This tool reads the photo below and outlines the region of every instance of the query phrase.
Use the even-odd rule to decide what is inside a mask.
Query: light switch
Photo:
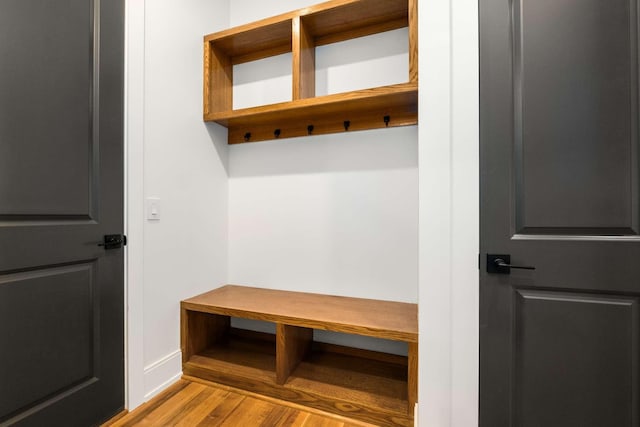
[[[160,199],[156,197],[148,197],[146,200],[146,218],[149,220],[160,220]]]

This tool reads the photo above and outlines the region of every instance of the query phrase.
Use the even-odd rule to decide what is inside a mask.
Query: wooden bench
[[[414,405],[417,399],[418,349],[417,305],[404,303],[227,285],[181,302],[181,341],[184,374],[236,387],[380,425],[412,425]],[[313,329],[319,329],[407,342],[407,357],[317,342],[313,342]],[[276,335],[231,328],[230,317],[260,320],[275,323]]]

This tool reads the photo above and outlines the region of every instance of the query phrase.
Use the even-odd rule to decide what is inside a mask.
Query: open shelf
[[[236,387],[379,425],[412,425],[413,408],[417,398],[417,306],[413,304],[233,286],[226,286],[182,302],[181,329],[184,374]],[[313,342],[313,329],[331,330],[407,342],[408,357],[324,343]],[[230,328],[230,316],[275,322],[276,335]]]
[[[311,98],[262,106],[208,114],[204,119],[224,125],[229,129],[228,143],[231,144],[309,135],[410,125],[416,123],[418,90],[417,83],[401,84]],[[309,125],[314,127],[309,131]]]
[[[417,124],[418,87],[417,56],[417,0],[334,0],[209,35],[204,37],[204,87],[203,118],[229,128],[229,144],[311,135]],[[405,83],[318,97],[315,96],[315,47],[391,30],[409,26],[409,74]],[[233,65],[273,56],[288,52],[292,52],[292,101],[238,110],[233,110]]]
[[[285,387],[316,395],[328,400],[335,399],[338,395],[344,400],[359,402],[366,407],[382,411],[401,413],[406,412],[408,404],[407,395],[407,360],[405,356],[399,364],[389,361],[371,359],[356,352],[349,354],[334,351],[338,346],[322,346],[313,350],[310,355],[306,356],[292,373],[286,383]]]
[[[275,336],[268,334],[262,334],[230,328],[228,333],[224,340],[212,347],[207,348],[191,356],[187,363],[199,368],[231,375],[255,379],[259,381],[270,382],[275,382],[276,374]]]

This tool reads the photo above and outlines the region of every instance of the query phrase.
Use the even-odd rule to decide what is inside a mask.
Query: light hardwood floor
[[[121,418],[103,425],[112,427],[153,426],[173,426],[194,427],[199,426],[280,427],[375,427],[371,425],[318,411],[275,399],[267,398],[240,390],[188,377],[179,381],[145,404]]]

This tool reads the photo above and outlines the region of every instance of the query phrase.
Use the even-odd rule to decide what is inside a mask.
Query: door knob
[[[487,263],[486,268],[488,273],[497,274],[510,274],[510,270],[513,268],[518,269],[535,270],[535,267],[531,266],[524,266],[514,265],[510,264],[511,260],[510,255],[506,254],[487,254]]]

